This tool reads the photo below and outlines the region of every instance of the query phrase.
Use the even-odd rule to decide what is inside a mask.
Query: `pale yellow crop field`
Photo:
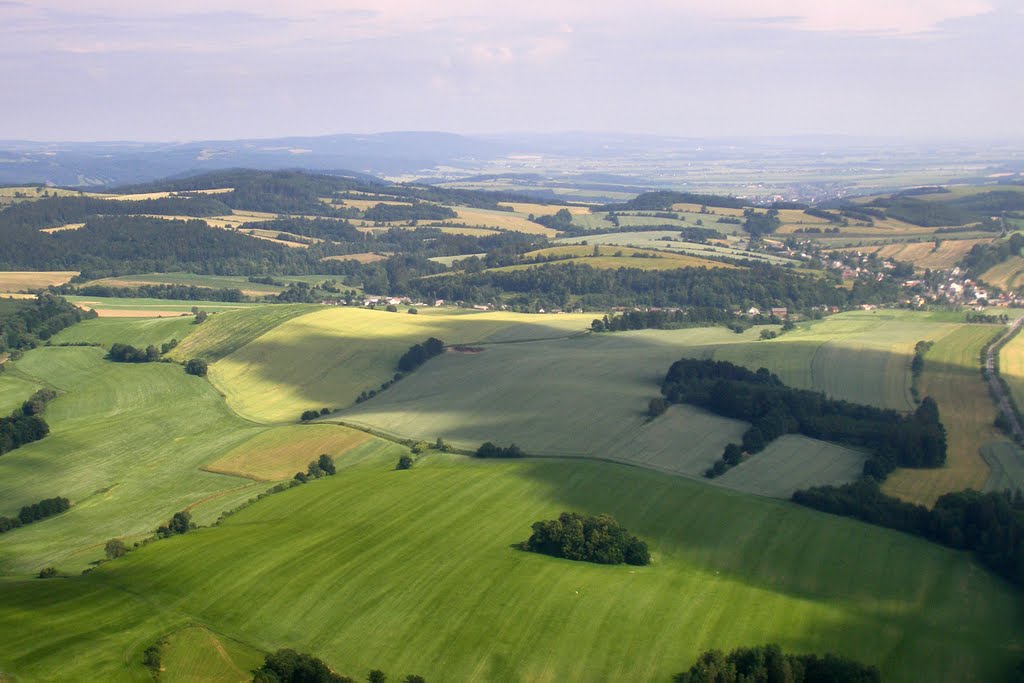
[[[2,271],[0,275],[0,292],[17,292],[23,290],[45,288],[49,286],[55,286],[67,283],[73,277],[80,273],[76,271]]]
[[[70,223],[59,226],[41,229],[40,232],[50,234],[60,232],[77,230],[85,226],[85,223]]]
[[[514,212],[526,215],[532,214],[538,216],[553,215],[563,209],[568,210],[571,215],[587,215],[591,214],[590,208],[577,206],[562,206],[533,203],[507,202],[499,202],[498,205],[511,208]]]

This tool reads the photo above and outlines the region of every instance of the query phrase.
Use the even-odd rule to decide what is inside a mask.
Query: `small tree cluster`
[[[646,544],[617,523],[612,516],[605,514],[595,516],[568,512],[563,512],[558,519],[537,522],[532,525],[533,534],[520,546],[525,550],[577,561],[587,561],[602,564],[618,564],[645,565],[650,563],[650,555]]]
[[[108,359],[115,362],[136,363],[153,362],[159,360],[160,356],[160,352],[156,346],[150,345],[143,349],[139,349],[131,345],[119,343],[113,343],[107,355]]]
[[[408,372],[417,368],[431,358],[441,354],[444,350],[444,343],[437,338],[431,337],[422,343],[413,345],[399,360],[398,365],[398,369],[402,372]]]
[[[183,534],[196,527],[191,520],[190,512],[186,510],[175,513],[166,525],[161,525],[156,532],[159,537],[163,538]]]
[[[502,447],[488,441],[481,445],[474,454],[477,458],[519,458],[525,456],[520,448],[513,443],[506,447]]]
[[[326,476],[332,476],[337,472],[332,458],[328,454],[323,454],[315,461],[311,461],[308,466],[306,472],[297,472],[294,477],[295,480],[304,483],[308,481]]]
[[[124,557],[127,553],[127,545],[120,539],[115,538],[107,541],[105,545],[105,554],[107,558],[112,560]]]
[[[0,517],[0,534],[63,512],[70,508],[70,501],[62,496],[49,499],[45,499],[33,504],[24,506],[21,508],[17,517]]]
[[[402,455],[399,459],[397,464],[395,468],[397,470],[408,470],[413,467],[414,461],[412,457],[408,455]]]
[[[37,391],[33,394],[22,405],[21,411],[24,416],[29,416],[40,415],[44,412],[47,405],[58,396],[55,390],[44,388]]]
[[[54,578],[58,575],[58,571],[54,566],[50,566],[43,568],[39,573],[37,577],[43,579]]]

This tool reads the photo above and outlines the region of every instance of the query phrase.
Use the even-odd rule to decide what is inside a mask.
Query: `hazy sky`
[[[261,137],[397,130],[441,130],[466,133],[580,131],[642,132],[688,136],[826,134],[962,137],[993,136],[1024,140],[1024,0],[516,0],[244,0],[0,0],[0,139],[161,140]]]

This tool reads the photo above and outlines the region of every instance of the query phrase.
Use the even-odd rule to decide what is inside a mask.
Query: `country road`
[[[1006,332],[999,340],[988,347],[985,362],[985,376],[1000,409],[1008,420],[1016,440],[1024,439],[1024,429],[1018,419],[1010,399],[998,377],[996,370],[996,361],[1002,343],[1017,331],[1024,322],[1024,318],[1019,318],[1008,328]]]

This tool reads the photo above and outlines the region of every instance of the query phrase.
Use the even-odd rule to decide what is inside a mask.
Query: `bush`
[[[166,525],[161,525],[157,530],[157,535],[162,538],[183,534],[196,527],[191,521],[191,514],[187,510],[175,513]]]
[[[314,409],[304,411],[301,416],[301,421],[305,422],[316,419],[320,416],[320,412]]]
[[[185,370],[188,374],[202,377],[207,375],[208,366],[205,360],[194,358],[188,361],[185,366]]]
[[[53,578],[58,576],[58,570],[54,567],[50,566],[39,571],[38,578],[44,579]]]
[[[418,314],[418,310],[415,308],[410,307],[407,311],[408,314],[414,314],[412,315]]]
[[[113,560],[125,556],[127,552],[127,547],[123,541],[119,539],[111,539],[106,542],[105,551],[107,558]]]
[[[407,470],[412,468],[414,461],[412,457],[408,455],[402,455],[399,459],[395,469],[398,470]]]

